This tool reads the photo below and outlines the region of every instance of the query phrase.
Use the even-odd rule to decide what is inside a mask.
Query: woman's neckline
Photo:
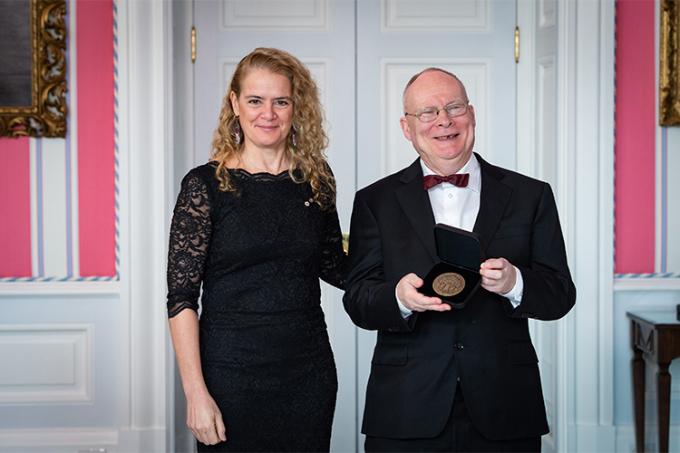
[[[276,174],[264,171],[256,172],[251,172],[245,169],[237,167],[238,168],[227,168],[228,171],[242,173],[246,175],[255,177],[256,176],[280,177],[288,174],[288,169],[284,170]]]
[[[271,173],[266,171],[252,172],[244,168],[238,167],[223,167],[228,171],[233,173],[234,172],[243,174],[247,176],[255,177],[260,176],[278,178],[285,176],[289,173],[289,169],[285,169],[278,173]],[[209,161],[209,164],[216,167],[219,164],[215,161]]]

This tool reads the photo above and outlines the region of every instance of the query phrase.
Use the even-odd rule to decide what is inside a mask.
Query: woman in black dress
[[[344,256],[335,200],[335,181],[323,153],[327,143],[317,89],[308,70],[294,56],[276,49],[258,48],[239,62],[223,104],[215,134],[211,161],[190,171],[184,178],[173,215],[170,237],[168,267],[168,309],[170,328],[188,406],[187,423],[198,441],[198,451],[328,451],[337,389],[336,370],[321,308],[319,278],[341,288]],[[200,321],[198,299],[202,284]]]

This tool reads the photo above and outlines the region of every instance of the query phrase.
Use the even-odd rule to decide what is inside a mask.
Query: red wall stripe
[[[655,51],[654,0],[618,0],[616,8],[616,93],[615,136],[616,144],[615,223],[616,227],[615,264],[615,273],[654,273],[655,243],[655,146],[656,120],[655,97],[656,84],[655,75]]]
[[[0,277],[28,277],[32,276],[31,259],[31,224],[30,201],[30,146],[28,138],[0,140],[0,212],[2,212],[0,223]]]
[[[113,0],[77,0],[77,73],[78,161],[79,267],[81,276],[115,276],[115,209],[114,180],[114,82],[113,51]]]

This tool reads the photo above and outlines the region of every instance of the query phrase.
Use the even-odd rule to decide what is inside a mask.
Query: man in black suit
[[[415,75],[406,86],[401,128],[420,156],[412,165],[359,191],[355,198],[350,230],[349,273],[343,305],[356,325],[378,332],[368,385],[362,431],[366,436],[366,451],[540,451],[540,436],[548,431],[536,354],[529,335],[528,318],[554,320],[563,317],[574,305],[576,292],[571,279],[555,202],[549,184],[489,164],[473,152],[475,135],[475,112],[458,77],[439,68],[429,68]],[[427,297],[419,292],[424,276],[438,261],[433,232],[435,223],[444,223],[476,233],[482,246],[481,286],[463,309],[453,309],[437,297]],[[444,176],[458,174],[447,180]]]

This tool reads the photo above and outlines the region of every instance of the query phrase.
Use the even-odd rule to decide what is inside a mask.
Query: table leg
[[[634,355],[631,361],[634,399],[635,429],[636,449],[637,453],[644,453],[645,423],[645,362],[643,358],[641,349],[633,348]]]
[[[658,430],[659,453],[667,453],[669,450],[669,434],[670,400],[671,377],[668,371],[669,363],[660,364],[657,373],[657,391],[659,432]]]

